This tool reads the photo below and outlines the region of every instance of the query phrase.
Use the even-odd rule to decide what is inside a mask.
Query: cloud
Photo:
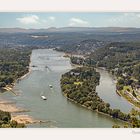
[[[48,20],[55,21],[55,17],[51,16],[47,18],[50,19]]]
[[[52,26],[53,23],[54,25],[56,18],[53,16],[49,16],[51,17],[48,17],[45,19],[40,20],[40,23],[46,24],[48,26]]]
[[[89,26],[89,22],[85,20],[79,19],[81,18],[71,18],[69,21],[69,26],[82,26],[80,27],[85,26]]]
[[[35,24],[39,23],[39,17],[35,15],[27,15],[29,16],[20,17],[22,18],[17,18],[16,20],[23,24],[27,24],[25,25],[30,24]]]

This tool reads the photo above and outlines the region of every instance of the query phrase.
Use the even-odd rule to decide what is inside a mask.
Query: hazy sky
[[[39,28],[58,27],[65,27],[69,26],[76,27],[139,27],[140,29],[140,13],[112,13],[114,12],[106,13],[101,13],[96,12],[92,13],[73,13],[75,12],[67,13],[68,12],[60,13],[21,13],[23,12],[15,13],[4,13],[0,12],[0,28],[9,28],[13,27],[30,28]]]

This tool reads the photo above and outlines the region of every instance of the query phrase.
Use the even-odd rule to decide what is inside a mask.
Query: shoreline
[[[30,58],[29,65],[28,72],[26,73],[22,76],[16,79],[15,80],[14,82],[8,85],[7,85],[1,89],[6,90],[3,92],[9,91],[13,92],[16,96],[17,95],[12,89],[15,87],[16,83],[28,76],[31,72],[32,71],[31,68],[31,56],[30,54]]]
[[[7,112],[9,112],[11,115],[11,121],[14,120],[18,122],[18,123],[22,123],[26,125],[27,124],[37,123],[40,122],[36,120],[31,117],[31,116],[23,114],[26,112],[29,112],[30,110],[23,109],[16,106],[15,103],[16,102],[5,101],[1,100],[3,101],[0,101],[0,110]]]
[[[140,110],[140,105],[136,103],[138,102],[135,101],[131,99],[133,98],[127,97],[126,98],[126,94],[125,96],[121,91],[116,89],[116,94],[117,94],[121,97],[123,98],[130,104],[138,110]],[[99,68],[95,68],[98,69],[105,70],[106,71],[114,77],[116,78],[114,78],[115,82],[114,82],[116,86],[118,78],[113,74],[112,74],[104,67],[97,67]]]
[[[82,67],[82,65],[74,64],[71,62],[70,55],[72,54],[64,52],[63,51],[64,55],[62,56],[70,59],[70,64],[72,67],[73,68]]]
[[[93,112],[94,112],[94,111],[98,113],[109,117],[115,120],[117,120],[127,124],[127,126],[128,124],[130,128],[131,123],[128,121],[126,121],[118,117],[117,118],[113,118],[110,114],[98,111],[96,108],[96,110],[92,110],[91,107],[88,107],[84,105],[79,103],[75,100],[67,97],[67,93],[66,95],[64,92],[62,92],[63,96],[68,100],[76,104],[77,105],[78,105],[87,109]],[[74,67],[78,67],[77,65]],[[82,67],[80,64],[79,66]],[[96,67],[95,69],[97,69]],[[74,63],[74,65],[75,65],[75,64]],[[101,69],[102,69],[102,68],[101,67]]]
[[[122,91],[117,90],[116,93],[119,94],[120,94],[120,96],[124,98],[126,100],[133,106],[136,108],[137,108],[138,111],[140,109],[140,105],[137,105],[135,101],[128,99],[125,95],[120,92]]]
[[[32,70],[31,67],[31,58],[32,52],[30,55],[30,59],[28,68],[28,72],[16,80],[15,83],[19,80],[22,80],[23,79],[30,74]]]
[[[80,104],[73,100],[69,98],[65,95],[63,94],[64,97],[71,102],[76,104],[77,105],[78,105],[84,108],[93,112],[95,112],[103,115],[111,118],[115,120],[117,120],[127,124],[127,125],[131,125],[132,124],[126,121],[124,121],[118,118],[114,118],[112,117],[108,114],[101,112],[100,113],[97,109],[95,110],[90,110],[92,109]]]
[[[26,124],[30,124],[37,123],[41,122],[41,121],[33,119],[31,116],[23,114],[15,115],[12,114],[11,117],[13,118],[10,120],[13,120],[19,123],[22,123],[26,125]]]
[[[140,105],[139,105],[134,101],[127,98],[125,98],[127,97],[120,92],[122,91],[116,90],[116,95],[117,93],[119,97],[120,96],[124,98],[127,102],[136,108],[140,110]],[[114,82],[116,85],[117,79],[117,77],[109,72],[105,67],[98,67],[94,68],[97,70],[97,69],[101,70],[99,69],[106,71],[114,77],[115,77],[114,79],[115,81]],[[74,68],[78,67],[82,67],[82,65],[72,64],[74,63],[70,62],[71,64]]]
[[[28,110],[18,107],[15,105],[17,103],[8,101],[2,100],[0,102],[0,110],[8,112],[12,114],[13,113],[19,113],[28,112],[31,110]]]
[[[38,121],[32,118],[31,116],[23,114],[25,112],[29,112],[30,110],[19,108],[21,107],[16,106],[16,103],[11,101],[7,101],[3,99],[1,99],[0,102],[0,110],[8,112],[11,114],[11,120],[14,120],[18,122],[19,123],[29,124],[30,123],[37,123],[41,121]],[[31,56],[30,54],[30,59],[28,68],[28,72],[26,73],[22,76],[18,78],[12,83],[8,85],[7,85],[3,88],[1,89],[5,90],[3,92],[9,91],[15,94],[15,96],[19,95],[12,89],[15,87],[16,83],[28,76],[31,72],[32,71],[31,68]],[[19,113],[21,114],[18,114]]]

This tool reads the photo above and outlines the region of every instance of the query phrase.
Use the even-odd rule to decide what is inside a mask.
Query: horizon
[[[52,28],[57,29],[70,28],[89,28],[94,29],[107,28],[117,28],[130,29],[140,29],[140,27],[123,27],[119,26],[113,27],[114,26],[101,27],[103,26],[99,27],[87,27],[73,26],[74,27],[69,26],[66,26],[62,27],[50,27],[46,28],[48,27],[44,28],[29,28],[15,27],[0,27],[0,29],[17,29],[30,30],[43,30],[54,29]]]

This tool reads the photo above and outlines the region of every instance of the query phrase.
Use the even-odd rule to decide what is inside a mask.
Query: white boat
[[[41,95],[41,97],[43,100],[47,100],[47,98],[43,95]]]

